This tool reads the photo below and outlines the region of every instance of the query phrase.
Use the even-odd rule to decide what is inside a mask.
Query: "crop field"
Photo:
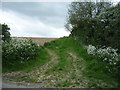
[[[30,39],[38,43],[43,46],[45,42],[50,42],[50,41],[58,39],[59,38],[45,38],[33,37],[16,37],[19,38],[24,38],[22,39],[26,38],[24,39]]]

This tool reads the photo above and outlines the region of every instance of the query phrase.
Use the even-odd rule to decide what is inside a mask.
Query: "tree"
[[[3,23],[5,24],[0,24],[2,30],[2,34],[1,37],[2,35],[2,40],[5,41],[6,40],[7,42],[10,38],[10,32],[9,31],[10,29],[7,24]]]
[[[82,20],[80,19],[87,18],[94,18],[98,16],[101,12],[103,12],[112,6],[112,3],[110,2],[72,2],[69,7],[68,12],[68,17],[67,22],[65,26],[67,30],[71,31],[69,27],[73,27],[72,28],[76,27],[76,25],[78,25]]]
[[[108,2],[77,2],[73,2],[70,6],[68,13],[69,15],[68,20],[66,26],[71,32],[71,36],[78,38],[79,42],[82,41],[82,43],[87,44],[92,44],[96,46],[97,45],[108,46],[112,47],[119,50],[117,51],[120,52],[120,19],[120,2],[116,5],[112,5],[112,3]],[[69,28],[70,27],[72,28]]]
[[[98,18],[103,21],[102,24],[103,22],[102,26],[103,27],[102,30],[103,31],[105,32],[101,34],[103,34],[105,39],[108,43],[107,42],[107,46],[110,46],[114,48],[117,48],[120,53],[120,46],[119,48],[120,44],[120,4],[118,3],[117,5],[111,8],[110,8],[105,12],[100,15],[99,16]]]

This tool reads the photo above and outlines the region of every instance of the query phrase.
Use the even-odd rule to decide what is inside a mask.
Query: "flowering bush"
[[[87,48],[88,55],[89,54],[90,54],[94,56],[98,59],[108,63],[109,66],[106,66],[106,69],[107,67],[109,71],[112,71],[116,69],[117,71],[117,66],[119,66],[118,63],[120,62],[119,58],[119,54],[117,53],[117,49],[114,49],[110,47],[105,47],[105,46],[101,48],[96,47],[91,45],[90,44]]]
[[[95,55],[96,47],[91,45],[90,45],[87,47],[87,51],[89,55],[90,54]]]
[[[10,61],[10,62],[20,60],[28,61],[27,60],[35,59],[35,58],[38,54],[38,52],[40,48],[40,46],[36,43],[31,40],[23,39],[19,39],[13,38],[8,42],[9,41],[2,42],[2,54],[3,62]]]

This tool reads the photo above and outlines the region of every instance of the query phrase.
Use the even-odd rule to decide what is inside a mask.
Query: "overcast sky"
[[[2,13],[2,17],[0,17],[1,22],[4,23],[8,24],[11,29],[10,31],[12,36],[18,36],[35,37],[51,37],[51,38],[55,37],[59,37],[68,36],[69,34],[69,32],[65,30],[64,25],[66,21],[67,11],[68,6],[69,2],[3,2],[2,5],[2,12],[0,8],[0,13]]]
[[[11,29],[10,32],[12,36],[23,37],[47,37],[51,38],[58,37],[69,36],[70,32],[66,31],[64,26],[66,22],[66,21],[68,6],[71,3],[69,2],[3,2],[2,0],[2,9],[1,7],[0,9],[0,23],[4,23],[8,24]],[[111,1],[117,2],[120,0],[113,0]],[[0,8],[1,6],[1,4],[0,3]]]

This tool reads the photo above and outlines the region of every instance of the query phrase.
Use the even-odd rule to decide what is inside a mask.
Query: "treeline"
[[[113,48],[118,49],[118,52],[120,52],[120,3],[119,3],[115,5],[113,3],[109,2],[72,2],[69,7],[68,11],[68,15],[67,24],[64,26],[71,32],[71,36],[73,36],[80,42],[88,45],[91,44],[95,46],[105,46],[109,47],[109,46]]]

